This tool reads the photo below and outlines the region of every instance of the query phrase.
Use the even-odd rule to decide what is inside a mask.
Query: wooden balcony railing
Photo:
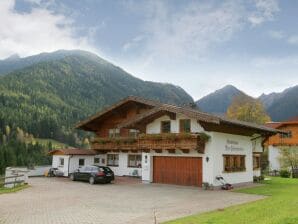
[[[92,142],[92,147],[94,150],[113,151],[129,151],[127,150],[134,151],[136,150],[141,151],[147,151],[154,150],[157,152],[161,152],[161,150],[167,150],[170,152],[174,152],[176,149],[181,150],[184,152],[188,152],[190,150],[196,150],[201,153],[204,153],[205,145],[206,141],[209,139],[206,134],[176,134],[172,133],[170,134],[142,134],[135,138],[126,138],[122,137],[118,138],[95,138]]]

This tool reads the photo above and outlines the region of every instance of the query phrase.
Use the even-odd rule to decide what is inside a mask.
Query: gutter
[[[68,168],[67,173],[68,175],[66,176],[69,176],[69,172],[70,164],[70,160],[73,156],[74,155],[70,155],[68,161]]]

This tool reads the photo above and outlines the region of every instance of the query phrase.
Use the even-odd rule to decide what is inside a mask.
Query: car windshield
[[[99,167],[102,169],[106,172],[111,172],[111,169],[108,167]]]

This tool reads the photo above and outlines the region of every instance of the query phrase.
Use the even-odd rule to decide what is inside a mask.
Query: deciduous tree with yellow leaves
[[[258,124],[263,124],[271,120],[269,116],[266,112],[263,105],[260,101],[246,95],[242,94],[237,96],[233,99],[231,104],[227,110],[227,116],[228,118],[251,122]]]

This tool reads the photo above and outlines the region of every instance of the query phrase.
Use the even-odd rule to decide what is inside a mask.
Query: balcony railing
[[[168,150],[169,152],[177,150],[181,150],[187,152],[190,150],[196,150],[202,153],[204,152],[205,144],[208,140],[205,134],[176,134],[173,133],[169,134],[142,134],[134,138],[130,137],[124,138],[125,137],[115,138],[95,138],[92,142],[92,148],[96,150],[111,151],[119,150],[124,151],[130,150],[133,151],[138,150],[145,151],[154,150],[158,152],[162,150]]]

